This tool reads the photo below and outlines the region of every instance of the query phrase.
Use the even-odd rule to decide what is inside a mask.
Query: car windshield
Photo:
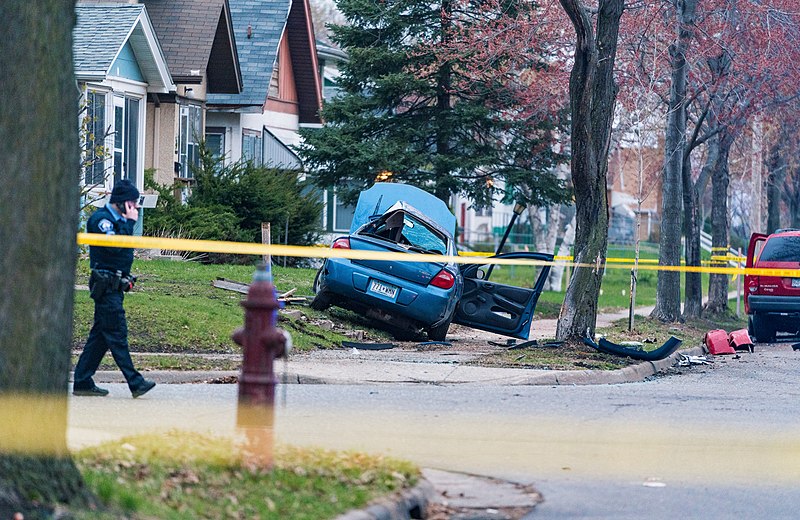
[[[760,255],[759,261],[784,262],[800,262],[800,236],[773,237],[767,241]]]
[[[398,211],[385,215],[366,227],[362,233],[395,242],[415,251],[428,253],[445,254],[447,250],[447,243],[446,238],[417,218],[403,211]]]

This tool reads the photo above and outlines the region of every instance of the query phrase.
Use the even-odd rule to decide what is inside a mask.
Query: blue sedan
[[[311,304],[312,309],[322,310],[332,305],[349,309],[387,325],[398,339],[414,339],[422,330],[434,341],[444,340],[452,322],[519,338],[527,338],[535,305],[550,268],[544,265],[533,289],[496,284],[482,279],[488,271],[477,265],[460,266],[444,258],[458,255],[454,238],[456,219],[444,202],[429,193],[409,185],[390,183],[378,183],[360,194],[349,235],[334,239],[332,248],[369,251],[438,254],[443,256],[441,262],[366,260],[335,258],[326,259],[314,282],[315,297]],[[495,257],[552,260],[552,256],[538,253],[509,253]]]

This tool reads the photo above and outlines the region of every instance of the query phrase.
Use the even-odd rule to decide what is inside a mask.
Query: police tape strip
[[[691,272],[700,273],[730,275],[744,274],[796,278],[800,278],[800,269],[777,269],[725,267],[713,267],[654,265],[641,261],[637,266],[632,259],[625,258],[613,263],[609,258],[605,264],[568,262],[567,257],[555,257],[553,261],[526,259],[488,258],[484,256],[444,256],[436,254],[400,253],[344,249],[313,246],[302,246],[188,239],[77,233],[77,243],[81,245],[146,249],[156,249],[213,253],[256,255],[286,256],[308,258],[341,258],[365,260],[404,261],[489,265],[487,264],[534,266],[554,265],[596,269],[600,268],[627,269],[637,268],[643,271]]]

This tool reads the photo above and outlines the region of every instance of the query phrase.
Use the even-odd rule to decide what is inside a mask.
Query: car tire
[[[448,330],[452,320],[452,315],[451,318],[446,320],[446,321],[435,327],[432,327],[427,330],[427,334],[430,341],[445,341]]]
[[[309,306],[314,310],[321,311],[325,310],[331,306],[331,295],[326,292],[318,292],[314,297]]]
[[[758,342],[763,343],[772,343],[775,339],[775,328],[769,322],[766,316],[756,313],[751,317],[752,326],[752,330]]]

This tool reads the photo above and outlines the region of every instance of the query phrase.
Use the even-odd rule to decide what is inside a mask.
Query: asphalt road
[[[505,386],[389,384],[371,385],[287,385],[279,390],[276,413],[276,441],[382,453],[412,460],[422,466],[494,476],[536,486],[546,500],[534,510],[530,518],[798,518],[800,502],[800,390],[797,386],[799,354],[786,343],[758,348],[755,353],[717,359],[713,365],[681,369],[681,373],[639,383],[591,386]],[[161,385],[143,399],[131,400],[124,385],[110,384],[111,397],[70,399],[70,444],[76,447],[129,433],[184,428],[228,434],[235,430],[235,385]]]

